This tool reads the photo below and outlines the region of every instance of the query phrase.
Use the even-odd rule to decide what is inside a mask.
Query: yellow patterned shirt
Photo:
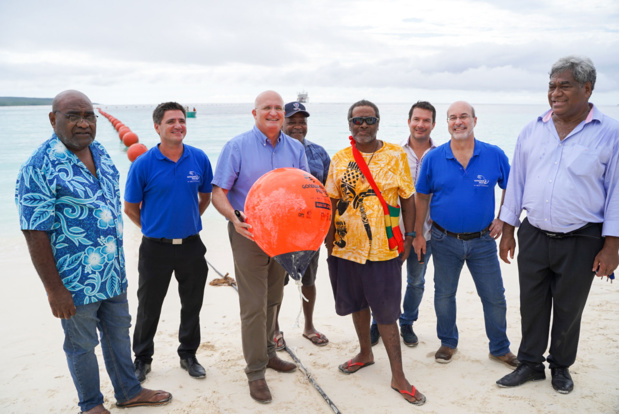
[[[329,196],[338,201],[334,216],[335,231],[333,255],[344,259],[363,264],[367,261],[386,261],[398,256],[397,250],[389,250],[382,205],[370,185],[361,172],[354,159],[351,146],[334,154],[325,187]],[[383,142],[383,146],[373,154],[361,153],[367,163],[374,179],[386,202],[394,206],[399,204],[398,196],[404,199],[410,198],[415,191],[406,154],[399,145]]]

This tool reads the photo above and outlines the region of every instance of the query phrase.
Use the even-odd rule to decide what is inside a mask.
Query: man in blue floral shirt
[[[54,98],[49,119],[55,133],[37,149],[19,171],[16,188],[16,198],[22,230],[25,236],[33,263],[44,285],[53,315],[60,319],[65,333],[64,348],[82,412],[93,413],[110,413],[103,405],[103,397],[99,388],[99,370],[94,348],[98,343],[97,328],[101,338],[103,356],[119,407],[163,405],[172,399],[171,393],[143,389],[133,373],[129,333],[130,319],[126,294],[127,284],[122,243],[122,215],[119,186],[119,173],[104,148],[94,140],[96,133],[96,118],[91,101],[83,93],[69,90],[61,93]]]

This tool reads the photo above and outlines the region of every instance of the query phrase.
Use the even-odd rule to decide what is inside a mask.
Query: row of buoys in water
[[[127,155],[130,161],[132,162],[149,149],[145,145],[140,143],[137,134],[131,131],[129,127],[123,124],[120,120],[105,112],[100,108],[98,108],[99,113],[107,118],[112,124],[118,133],[120,139],[127,148]]]

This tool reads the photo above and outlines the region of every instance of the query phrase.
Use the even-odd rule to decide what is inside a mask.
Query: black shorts
[[[332,256],[327,259],[330,277],[335,299],[336,313],[342,316],[357,312],[369,307],[377,323],[382,324],[390,324],[396,322],[400,315],[401,292],[402,286],[402,263],[399,257],[386,261],[368,261],[362,264]]]

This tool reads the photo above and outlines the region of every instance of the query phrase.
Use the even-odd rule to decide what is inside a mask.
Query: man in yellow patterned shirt
[[[326,184],[327,191],[332,201],[334,214],[330,231],[326,239],[330,277],[334,294],[337,313],[342,316],[351,314],[360,346],[360,353],[338,367],[343,374],[351,374],[374,363],[370,335],[371,310],[377,323],[389,358],[392,374],[391,387],[398,392],[411,404],[422,405],[427,399],[409,383],[403,372],[399,334],[397,323],[400,313],[402,282],[401,266],[408,256],[414,236],[412,232],[415,215],[415,208],[413,198],[414,188],[406,155],[400,146],[381,141],[376,139],[379,123],[379,109],[372,102],[361,100],[352,105],[348,113],[349,128],[355,143],[385,201],[393,206],[401,204],[406,234],[402,253],[390,249],[387,237],[383,208],[379,199],[355,160],[351,146],[342,150],[333,157]]]

